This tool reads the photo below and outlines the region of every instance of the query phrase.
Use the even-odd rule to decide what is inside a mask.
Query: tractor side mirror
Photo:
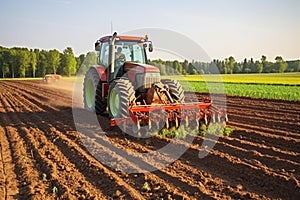
[[[100,51],[101,47],[100,43],[101,45],[101,42],[100,41],[96,41],[95,46],[95,51]]]
[[[153,50],[153,46],[152,42],[150,42],[148,48],[149,52],[152,52]]]

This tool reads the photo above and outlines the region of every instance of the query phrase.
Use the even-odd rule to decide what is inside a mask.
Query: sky
[[[111,30],[121,33],[137,29],[149,28],[164,29],[178,33],[190,39],[202,48],[211,59],[223,59],[233,56],[237,61],[241,61],[245,58],[253,58],[258,61],[263,54],[272,62],[276,56],[281,56],[286,60],[300,59],[300,0],[294,0],[186,0],[182,1],[170,0],[153,0],[149,1],[133,0],[84,0],[0,0],[0,46],[11,47],[15,46],[50,50],[57,49],[62,52],[67,47],[72,47],[76,56],[93,50],[95,41],[102,36],[111,34]],[[170,41],[175,44],[176,40]]]

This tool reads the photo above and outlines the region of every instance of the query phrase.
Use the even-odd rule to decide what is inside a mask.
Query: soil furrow
[[[76,168],[60,151],[55,144],[52,143],[47,140],[44,135],[45,133],[35,128],[26,129],[28,128],[23,128],[24,133],[25,133],[24,137],[28,138],[28,144],[34,148],[36,154],[39,154],[39,162],[44,166],[48,167],[42,171],[47,174],[47,178],[48,176],[51,183],[52,179],[56,180],[62,187],[57,186],[58,190],[58,194],[57,195],[61,198],[74,198],[78,197],[81,199],[104,199],[105,197],[100,190],[97,189],[89,183],[86,179]],[[68,182],[64,181],[68,179]]]
[[[5,85],[10,88],[10,90],[20,94],[21,95],[26,99],[30,101],[34,104],[39,104],[41,109],[46,110],[47,108],[51,108],[55,110],[58,110],[51,105],[50,104],[50,100],[32,91],[24,89],[20,89],[23,87],[18,87],[18,85],[7,85],[9,84]],[[56,100],[52,100],[54,104],[55,101]]]
[[[238,147],[238,148],[242,148],[248,151],[252,151],[254,154],[263,155],[267,157],[274,157],[275,159],[284,160],[289,163],[299,163],[299,154],[294,152],[277,149],[271,146],[266,146],[268,145],[257,143],[246,139],[241,135],[248,134],[246,133],[242,133],[246,131],[236,130],[235,130],[230,137],[223,137],[218,140],[225,142],[227,144]]]
[[[110,128],[108,116],[97,116],[101,126],[90,121],[90,115],[95,118],[95,114],[81,110],[81,102],[75,110],[81,112],[82,121],[75,126],[72,113],[72,95],[73,83],[63,81],[52,85],[47,85],[40,81],[0,81],[0,181],[0,196],[19,199],[52,199],[56,197],[62,199],[135,199],[297,199],[300,194],[300,164],[299,160],[300,150],[300,103],[295,101],[273,100],[228,96],[225,101],[219,95],[214,95],[214,105],[227,106],[229,120],[228,125],[235,129],[230,137],[222,137],[216,142],[214,138],[205,138],[207,142],[217,143],[205,158],[199,159],[199,151],[208,151],[200,147],[203,142],[204,137],[196,136],[193,142],[181,157],[168,165],[152,172],[136,173],[128,173],[126,169],[159,166],[158,162],[169,160],[172,155],[158,154],[155,159],[148,156],[138,157],[139,153],[149,153],[154,152],[168,144],[171,140],[154,137],[146,139],[139,139],[121,134],[118,128]],[[76,128],[91,129],[93,132],[77,132]],[[190,93],[186,91],[186,99],[189,100]],[[75,99],[77,103],[82,99]],[[176,144],[179,149],[181,143]]]
[[[23,88],[30,91],[34,91],[36,93],[41,95],[41,94],[45,97],[54,97],[54,96],[61,99],[65,99],[69,105],[70,104],[72,103],[72,99],[68,98],[65,98],[69,96],[69,92],[66,92],[65,90],[57,88],[54,91],[52,87],[46,84],[39,84],[39,87],[36,87],[36,82],[28,82],[30,83],[24,82],[20,82],[16,81],[18,87],[21,83],[23,87]]]
[[[227,97],[227,101],[226,105],[229,107],[236,108],[241,108],[246,110],[250,109],[253,110],[257,110],[267,112],[269,112],[268,115],[276,114],[277,116],[278,114],[282,115],[287,114],[285,113],[296,115],[300,112],[300,108],[299,103],[300,102],[294,101],[274,100],[249,98],[235,97]]]
[[[88,152],[79,145],[70,139],[63,133],[53,128],[51,134],[46,135],[49,140],[55,140],[56,145],[60,150],[76,167],[95,187],[100,188],[105,191],[106,195],[112,197],[118,194],[118,195],[125,194],[125,197],[129,198],[143,199],[142,195],[129,184],[128,184],[120,178],[116,171],[109,169],[109,167],[105,166],[95,158]],[[100,153],[105,155],[106,149],[98,145],[97,147],[104,153]],[[121,158],[119,157],[115,160],[120,160]],[[114,154],[113,157],[117,157]],[[97,178],[101,176],[101,179]]]
[[[241,115],[229,114],[228,116],[232,122],[238,122],[240,123],[244,122],[255,127],[259,127],[261,130],[272,131],[272,134],[280,136],[284,136],[288,137],[292,139],[300,140],[300,126],[294,125],[285,125],[282,118],[281,121],[273,121],[268,119],[262,118],[253,117],[249,117]],[[273,131],[276,130],[276,132]]]
[[[80,176],[72,171],[72,167],[70,167],[68,162],[62,163],[62,156],[59,156],[59,151],[54,151],[57,149],[50,148],[49,144],[46,143],[46,141],[41,139],[44,134],[43,132],[39,132],[35,135],[36,131],[32,128],[28,129],[27,130],[26,125],[28,118],[25,118],[24,122],[20,119],[18,119],[14,112],[12,116],[15,121],[19,121],[20,123],[18,126],[18,132],[25,142],[27,147],[30,147],[31,151],[32,159],[36,159],[36,160],[41,167],[39,168],[44,176],[43,179],[44,182],[48,182],[49,186],[48,190],[56,188],[57,190],[56,192],[52,191],[54,196],[58,195],[64,198],[75,198],[78,196],[82,199],[94,199],[95,197],[99,199],[103,199],[103,195],[99,191],[95,192],[96,188],[89,187],[85,180],[80,179]],[[17,98],[11,97],[10,100],[14,102],[14,106],[23,111],[27,108],[27,112],[31,113],[30,112],[29,108],[18,100]],[[66,172],[57,173],[57,166],[64,167]],[[70,180],[74,184],[65,184],[65,180]],[[41,155],[47,155],[48,157],[51,153],[50,160],[49,158]],[[73,187],[75,183],[81,184],[78,186]],[[48,177],[54,180],[48,181]],[[55,160],[56,157],[58,159],[54,162],[51,160]],[[42,195],[38,198],[44,198]],[[33,122],[30,126],[34,126]],[[39,121],[39,118],[34,121]],[[73,180],[70,178],[72,176]],[[59,180],[63,179],[63,181]],[[77,192],[77,194],[73,194]]]
[[[47,172],[47,174],[52,174],[52,177],[56,177],[56,180],[51,181],[54,188],[54,182],[61,186],[55,186],[60,189],[59,195],[63,197],[65,195],[71,195],[73,190],[76,190],[71,188],[70,190],[70,185],[66,185],[61,181],[58,180],[58,177],[66,178],[64,179],[73,182],[71,178],[65,174],[61,174],[54,172],[58,170],[53,171],[53,167],[55,169],[60,160],[57,162],[52,163],[52,161],[59,152],[59,150],[53,150],[56,155],[50,158],[52,159],[42,158],[42,154],[43,155],[53,151],[51,150],[47,149],[52,146],[47,144],[46,140],[41,141],[38,144],[34,145],[34,143],[40,141],[37,139],[41,139],[42,135],[46,135],[52,125],[50,124],[36,124],[42,127],[47,127],[45,132],[40,132],[35,135],[34,139],[26,141],[30,143],[33,149],[35,149],[35,154],[38,159],[46,169],[42,170]],[[44,118],[39,118],[36,113],[31,114],[26,113],[23,119],[26,119],[26,123],[30,123],[30,127],[34,127],[36,126],[34,122],[48,120]],[[122,192],[124,185],[121,186],[114,191],[112,190],[103,190],[106,191],[112,191],[113,193],[107,194],[111,197],[114,197],[114,195],[118,195],[119,198],[123,196]],[[79,189],[77,186],[77,193],[83,193],[84,199],[94,197],[83,189]],[[28,135],[23,139],[31,138],[31,135],[37,131],[32,131],[32,128],[29,130],[23,127],[23,132]],[[48,113],[54,110],[50,110],[46,113],[42,115],[45,117],[53,117]],[[69,166],[68,169],[73,170],[79,166]],[[86,181],[81,181],[80,184],[87,185]],[[108,189],[111,189],[111,184],[104,183],[108,186]],[[42,147],[46,148],[42,152],[40,153]],[[71,165],[70,164],[62,164],[59,166]],[[90,190],[91,192],[99,195],[99,193],[92,192],[91,188]],[[131,196],[133,197],[139,196],[136,194]],[[77,174],[76,179],[78,179],[78,173],[74,173]],[[103,178],[103,174],[98,176]],[[108,181],[110,181],[110,177],[108,175]],[[68,148],[73,149],[72,148],[73,145]],[[82,158],[87,161],[89,159]],[[116,190],[118,194],[114,194]],[[27,134],[31,131],[31,134]],[[86,186],[85,186],[81,188],[86,188]],[[142,199],[141,195],[140,198],[137,199]],[[69,174],[70,171],[66,172]],[[18,121],[23,121],[19,119]],[[117,183],[112,183],[113,185]],[[73,196],[68,196],[69,198]],[[70,152],[73,153],[75,152]],[[126,199],[126,194],[125,197]]]
[[[284,136],[280,136],[269,133],[272,131],[269,128],[267,133],[262,129],[260,127],[241,123],[239,122],[232,122],[232,121],[228,124],[237,130],[243,130],[238,134],[243,136],[243,138],[257,143],[263,144],[287,151],[295,152],[296,153],[300,153],[300,143],[298,139],[294,139]]]
[[[253,110],[245,108],[246,109],[240,109],[233,106],[231,107],[227,107],[227,112],[230,116],[232,114],[234,115],[247,117],[251,118],[254,117],[260,120],[268,120],[282,123],[287,126],[292,126],[298,124],[300,121],[300,117],[295,117],[295,114],[286,113],[282,115],[277,115],[279,114],[275,112],[269,113],[264,111],[258,110]],[[267,119],[266,117],[267,115]]]
[[[15,123],[13,122],[18,122],[18,119],[15,114],[13,115],[2,115],[2,120],[5,125],[5,131],[10,145],[9,149],[12,151],[12,158],[14,163],[15,163],[14,167],[14,171],[17,177],[18,181],[18,193],[16,197],[21,199],[36,198],[41,198],[46,199],[50,198],[50,194],[48,192],[48,185],[41,180],[41,175],[37,169],[37,164],[33,158],[31,149],[27,145],[20,135],[19,130],[20,132],[20,127],[24,126],[23,122]],[[10,100],[2,97],[2,101],[7,110],[10,110],[8,105]]]
[[[215,175],[223,179],[224,181],[236,186],[241,185],[241,188],[245,188],[246,191],[252,192],[271,198],[295,199],[300,192],[298,183],[291,177],[289,180],[287,180],[264,173],[258,168],[242,162],[240,159],[236,159],[235,160],[233,156],[214,150],[207,156],[205,158],[196,160],[195,157],[200,151],[197,149],[190,149],[179,159],[185,162],[189,162],[189,164],[199,169]],[[281,187],[277,188],[279,184]]]
[[[14,180],[18,179],[14,171],[15,166],[14,165],[12,155],[13,157],[10,147],[9,141],[6,135],[6,131],[7,132],[4,128],[0,127],[0,139],[1,137],[0,146],[0,189],[1,187],[0,196],[5,200],[14,198],[19,193],[18,188],[18,183]],[[3,120],[5,119],[1,119],[1,121]]]
[[[241,190],[236,190],[236,188],[226,184],[220,179],[209,174],[201,170],[192,167],[184,163],[177,160],[170,165],[158,171],[152,172],[158,176],[165,177],[164,174],[168,174],[173,179],[169,179],[170,181],[175,182],[175,180],[180,181],[194,187],[199,189],[194,191],[194,193],[198,194],[196,193],[200,191],[208,195],[213,198],[222,199],[230,199],[230,196],[234,196],[235,198],[242,199],[248,196],[259,198],[265,198],[256,194]],[[121,145],[125,149],[129,151],[140,152],[141,150],[144,152],[150,152],[153,150],[148,148],[146,144],[141,144],[142,142],[137,143],[137,140],[132,140],[128,143],[122,138],[120,139],[116,137],[111,138],[116,144]],[[185,188],[191,191],[191,188]],[[153,138],[153,140],[159,140],[154,138]],[[168,180],[168,178],[164,178],[164,179]]]
[[[74,135],[69,136],[69,135],[71,131],[69,131],[65,134],[61,134],[61,132],[60,131],[56,131],[52,128],[51,127],[51,132],[56,134],[52,135],[46,134],[47,137],[50,137],[49,140],[56,140],[56,144],[59,144],[59,142],[63,142],[61,146],[61,150],[68,158],[70,155],[74,155],[74,151],[70,152],[69,149],[71,149],[72,150],[74,146],[78,146],[71,140],[74,139]],[[160,186],[161,190],[164,188],[166,189],[169,188],[172,192],[171,186],[170,186],[162,180],[158,181],[159,178],[153,178],[152,176],[151,180],[155,183]],[[135,177],[133,177],[132,180],[127,180],[129,181],[133,184],[134,184],[136,189],[139,190],[141,189],[143,182],[135,183]],[[84,171],[86,171],[86,168],[84,164],[80,162],[76,163],[74,163],[78,169],[84,168]],[[186,194],[181,194],[175,191],[174,191],[169,194],[175,193],[172,195],[173,197],[176,193],[178,197],[184,197],[188,198],[189,197],[184,195]],[[93,177],[92,177],[85,173],[87,177],[88,175],[94,183],[100,187],[98,183],[97,182],[99,181],[94,181]],[[59,129],[59,130],[63,130],[64,128],[60,126],[62,125],[55,124],[55,127]],[[80,154],[82,154],[82,150],[77,153],[81,153],[74,156],[78,158],[82,157]],[[64,140],[72,141],[71,144],[67,145],[65,144]],[[65,116],[65,120],[66,119],[71,116],[69,115],[71,114],[62,114],[62,116]],[[102,155],[106,150],[102,146]],[[43,129],[48,131],[48,133],[50,128],[50,127]],[[49,116],[49,118],[51,118],[51,114],[47,116]],[[101,148],[99,145],[97,149]],[[66,146],[70,146],[67,149]],[[117,159],[122,159],[122,157],[121,157]],[[69,158],[70,161],[73,158]],[[102,175],[98,175],[102,177],[104,176]],[[129,175],[125,175],[126,178]],[[146,195],[149,194],[148,192]],[[84,173],[83,170],[82,173]],[[159,197],[161,196],[156,196]]]
[[[300,163],[296,162],[290,163],[292,162],[286,162],[285,159],[282,159],[274,157],[267,157],[263,155],[258,154],[254,152],[250,152],[247,150],[230,145],[225,143],[219,142],[217,142],[216,146],[213,148],[223,153],[226,153],[250,165],[260,168],[266,173],[275,176],[283,177],[284,178],[288,178],[295,175],[294,174],[295,172],[299,174],[298,169],[300,170]]]
[[[227,103],[226,105],[227,110],[231,112],[235,112],[237,114],[248,113],[246,114],[250,115],[254,113],[263,113],[263,115],[269,116],[273,116],[273,118],[277,119],[281,116],[284,116],[288,118],[293,120],[293,117],[300,111],[296,111],[297,109],[295,104],[291,104],[291,108],[286,107],[278,108],[271,107],[269,108],[264,108],[265,104],[261,105],[258,105],[259,103],[255,105],[251,106],[251,104],[247,104],[247,102],[242,103],[242,104],[237,101],[233,103]],[[299,120],[299,117],[295,118],[295,119]]]
[[[275,167],[275,170],[283,169],[294,170],[294,168],[299,168],[300,164],[298,161],[298,156],[296,155],[290,158],[293,158],[291,159],[287,159],[291,156],[290,155],[284,154],[277,154],[273,150],[270,154],[269,152],[271,151],[263,151],[261,150],[265,147],[260,145],[257,149],[253,148],[253,144],[250,149],[246,144],[250,144],[248,143],[241,143],[241,141],[237,141],[236,143],[234,139],[226,138],[220,138],[216,146],[217,149],[221,150],[225,148],[229,150],[227,151],[232,151],[233,154],[237,154],[237,152],[241,152],[243,158],[246,154],[248,159],[255,159],[261,161],[265,164],[269,166],[269,168],[271,168]]]
[[[89,139],[90,143],[89,149],[101,149],[101,152],[109,151],[115,152],[108,156],[109,159],[98,155],[97,152],[92,152],[95,157],[99,160],[103,161],[107,164],[118,170],[122,171],[122,164],[124,171],[133,171],[131,172],[143,170],[150,169],[156,164],[154,163],[150,163],[143,159],[143,157],[139,157],[138,155],[132,154],[129,152],[123,151],[114,145],[110,143],[106,137],[98,137],[92,134],[85,134],[84,139]],[[166,192],[173,198],[186,199],[192,198],[192,196],[189,196],[177,185],[173,183],[169,183],[159,177],[152,174],[147,177],[148,173],[145,173],[145,180],[142,179],[137,182],[134,180],[126,180],[132,183],[137,190],[141,189],[143,185],[146,181],[150,181],[154,184],[160,186],[162,191],[166,191],[165,192],[156,194],[154,193],[146,193],[152,198],[160,198],[165,195]],[[114,159],[111,161],[109,157],[118,157],[117,159],[118,163],[114,163]],[[130,165],[124,166],[123,161],[125,160],[125,163],[129,162]],[[124,178],[128,179],[129,176],[125,174]]]

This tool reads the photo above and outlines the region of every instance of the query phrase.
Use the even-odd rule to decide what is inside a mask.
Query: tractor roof
[[[138,41],[143,42],[147,39],[145,37],[129,36],[119,36],[115,37],[118,38],[115,40],[119,40],[134,41]],[[112,36],[103,36],[105,37],[101,37],[99,40],[100,42],[104,42],[109,41]]]

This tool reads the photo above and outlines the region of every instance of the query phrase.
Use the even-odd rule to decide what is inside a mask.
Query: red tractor
[[[153,50],[152,43],[147,36],[143,37],[127,36],[119,36],[115,33],[111,36],[105,36],[96,41],[95,46],[95,50],[99,52],[98,61],[98,65],[90,67],[85,76],[83,93],[84,101],[84,107],[88,110],[100,115],[108,111],[111,126],[120,125],[134,125],[139,130],[143,127],[151,128],[155,126],[158,128],[162,126],[166,128],[174,127],[178,128],[182,124],[188,125],[195,124],[198,128],[202,124],[207,125],[211,118],[219,120],[225,120],[226,114],[218,110],[214,109],[210,100],[202,102],[185,103],[185,94],[179,82],[171,79],[161,79],[160,72],[158,68],[147,64],[146,48],[150,52]]]

